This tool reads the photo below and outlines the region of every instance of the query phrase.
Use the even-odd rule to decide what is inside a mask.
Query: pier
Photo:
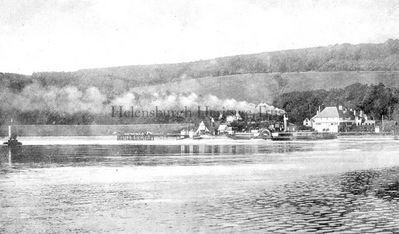
[[[123,134],[117,135],[117,140],[126,141],[126,140],[141,141],[153,141],[155,138],[155,136],[151,134],[145,133],[127,133]]]

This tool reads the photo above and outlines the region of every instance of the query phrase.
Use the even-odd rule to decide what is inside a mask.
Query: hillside
[[[322,89],[328,90],[332,88],[343,88],[355,83],[370,84],[375,84],[382,83],[390,87],[395,87],[399,88],[399,72],[381,72],[366,71],[362,72],[309,72],[287,73],[268,73],[248,74],[214,77],[207,77],[199,79],[190,79],[163,84],[132,88],[132,91],[140,93],[167,91],[172,92],[193,92],[199,95],[213,94],[221,98],[233,98],[240,101],[247,101],[256,103],[263,102],[272,103],[275,97],[280,94],[295,91],[305,91]]]
[[[73,85],[79,88],[86,88],[90,86],[100,87],[110,95],[120,94],[130,88],[196,79],[215,77],[228,77],[234,75],[243,75],[243,80],[248,74],[267,73],[327,72],[356,71],[399,71],[399,40],[389,40],[384,43],[376,44],[361,44],[355,45],[345,44],[322,47],[301,49],[232,56],[186,63],[153,65],[140,65],[92,69],[86,69],[73,72],[45,72],[32,74],[31,79],[39,81],[44,85],[62,86]],[[336,87],[332,81],[331,88]],[[303,77],[300,73],[297,77]]]

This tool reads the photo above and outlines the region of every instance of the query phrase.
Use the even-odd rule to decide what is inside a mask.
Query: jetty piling
[[[155,137],[154,136],[153,134],[147,133],[123,133],[125,134],[121,134],[117,135],[117,140],[124,141],[153,141]]]

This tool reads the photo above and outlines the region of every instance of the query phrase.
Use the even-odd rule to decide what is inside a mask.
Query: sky
[[[0,0],[0,72],[7,72],[27,74],[43,71],[72,71],[80,69],[141,64],[151,64],[185,62],[241,54],[330,45],[342,43],[381,43],[390,38],[399,38],[399,1],[395,0],[218,0],[55,0]]]

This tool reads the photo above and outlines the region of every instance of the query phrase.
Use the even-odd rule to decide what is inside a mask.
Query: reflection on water
[[[234,163],[257,162],[250,159],[246,155],[269,154],[277,154],[302,151],[308,151],[312,150],[312,142],[305,147],[289,142],[284,142],[270,147],[270,144],[260,145],[38,145],[36,146],[30,145],[18,147],[11,149],[4,147],[0,148],[0,154],[3,155],[7,154],[12,156],[11,162],[16,166],[35,166],[36,163],[43,167],[47,164],[68,165],[79,166],[84,163],[99,164],[113,164],[118,165],[125,163],[129,165],[185,165],[214,164],[222,162],[226,162],[230,164]],[[203,160],[198,160],[199,155]]]
[[[0,147],[0,233],[82,233],[155,232],[277,232],[286,233],[298,231],[314,232],[349,231],[356,233],[376,231],[398,232],[399,208],[398,192],[399,176],[399,144],[392,139],[380,138],[349,138],[328,141],[288,142],[261,141],[257,144],[234,144],[136,145],[25,145],[12,151],[11,161],[7,147]]]

